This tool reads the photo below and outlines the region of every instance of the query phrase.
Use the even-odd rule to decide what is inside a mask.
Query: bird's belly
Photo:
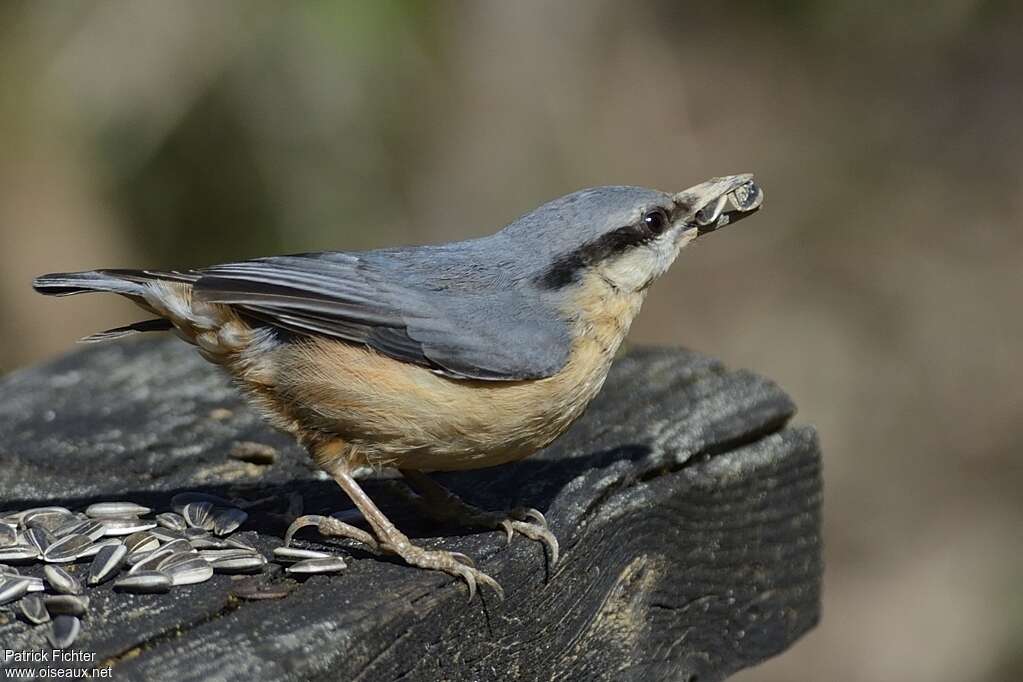
[[[272,393],[276,396],[271,411],[286,411],[296,430],[344,441],[346,456],[355,464],[412,468],[427,471],[483,468],[521,459],[550,443],[567,429],[601,388],[612,359],[601,344],[577,339],[568,363],[557,375],[539,380],[504,382],[449,379],[420,366],[399,362],[366,348],[328,340],[318,339],[282,347]]]

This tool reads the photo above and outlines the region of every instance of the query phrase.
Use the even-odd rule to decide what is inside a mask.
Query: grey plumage
[[[369,346],[396,359],[432,367],[454,376],[481,379],[521,379],[547,377],[564,365],[571,339],[561,316],[522,282],[508,277],[506,271],[477,242],[373,251],[358,254],[324,253],[269,258],[208,268],[194,286],[196,295],[206,301],[228,304],[267,323],[296,332],[319,334]]]
[[[571,345],[570,331],[559,293],[536,286],[542,273],[538,265],[570,255],[614,229],[635,222],[646,209],[672,206],[671,195],[637,187],[602,187],[575,192],[537,208],[490,237],[434,246],[418,246],[353,253],[327,252],[265,258],[186,271],[106,270],[46,275],[36,279],[33,287],[44,294],[67,295],[89,291],[108,291],[134,298],[143,298],[148,281],[163,280],[190,283],[197,299],[225,304],[262,323],[300,335],[320,335],[366,345],[397,360],[426,366],[453,377],[492,380],[519,380],[549,377],[565,366]],[[167,323],[154,319],[95,334],[87,340],[104,340],[138,332],[170,328]]]

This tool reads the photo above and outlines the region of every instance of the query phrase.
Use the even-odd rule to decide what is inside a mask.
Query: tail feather
[[[80,339],[80,343],[93,343],[107,341],[121,338],[143,332],[166,331],[173,329],[173,325],[169,320],[157,318],[134,323],[124,326],[99,332]]]
[[[144,294],[146,283],[156,280],[165,280],[189,283],[194,283],[198,278],[198,274],[190,271],[165,271],[118,269],[97,270],[65,273],[53,273],[40,276],[33,281],[33,288],[38,292],[46,295],[63,296],[89,292],[108,292],[131,296]]]
[[[107,291],[129,295],[138,295],[142,293],[142,283],[119,277],[100,270],[91,270],[87,272],[57,272],[36,278],[32,283],[32,287],[41,293],[49,295],[71,295],[88,291]]]
[[[164,314],[163,306],[150,306],[154,296],[159,296],[151,287],[151,283],[158,280],[167,280],[181,282],[194,282],[197,276],[189,272],[167,272],[140,270],[105,269],[79,272],[45,274],[33,280],[33,288],[39,293],[55,296],[65,296],[91,292],[108,292],[126,296],[142,307],[156,314]],[[173,323],[167,319],[150,319],[90,335],[80,341],[89,343],[111,340],[141,332],[164,331],[173,329]]]

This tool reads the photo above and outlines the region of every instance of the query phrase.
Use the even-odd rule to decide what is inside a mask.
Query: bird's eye
[[[666,212],[659,208],[648,212],[643,217],[643,223],[647,230],[656,235],[660,234],[666,230],[670,223]]]

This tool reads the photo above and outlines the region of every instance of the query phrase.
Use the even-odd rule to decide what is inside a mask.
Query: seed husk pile
[[[55,505],[16,511],[0,511],[0,610],[11,610],[18,618],[34,627],[47,627],[47,638],[54,648],[70,648],[79,636],[89,612],[88,591],[110,581],[116,592],[138,594],[163,594],[178,586],[205,582],[217,574],[262,574],[269,560],[242,538],[231,535],[247,521],[248,514],[231,500],[195,491],[177,494],[171,501],[172,510],[155,510],[132,502],[116,501],[94,503],[79,512]],[[299,575],[340,571],[345,566],[342,558],[322,552],[295,550],[273,555],[277,562],[289,564],[288,573]],[[42,563],[42,577],[23,574],[24,568]]]

